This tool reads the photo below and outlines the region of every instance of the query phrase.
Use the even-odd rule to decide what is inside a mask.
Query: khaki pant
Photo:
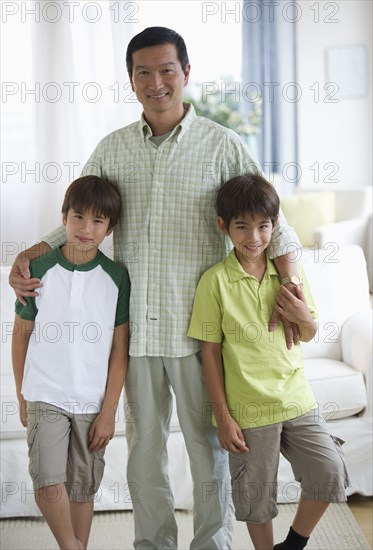
[[[194,537],[191,543],[192,549],[230,549],[233,520],[228,455],[219,445],[215,429],[211,424],[211,407],[202,379],[202,368],[198,354],[182,358],[131,358],[126,380],[127,408],[131,413],[126,429],[129,452],[127,480],[137,488],[136,498],[134,503],[135,537],[134,547],[140,549],[177,549],[177,527],[174,516],[174,502],[169,482],[166,442],[168,437],[172,406],[171,386],[175,394],[178,417],[189,455],[194,489]]]

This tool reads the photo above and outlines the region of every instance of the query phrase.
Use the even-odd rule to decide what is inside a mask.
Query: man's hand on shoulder
[[[30,260],[41,256],[51,250],[51,248],[46,242],[41,242],[20,253],[16,258],[11,269],[9,277],[9,284],[14,290],[18,299],[23,305],[27,305],[24,299],[25,297],[38,296],[38,293],[34,291],[43,286],[38,278],[31,278],[30,268]]]

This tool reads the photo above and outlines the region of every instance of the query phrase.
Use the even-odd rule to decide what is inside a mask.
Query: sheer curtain
[[[298,16],[296,2],[287,0],[259,0],[255,2],[244,0],[243,11],[243,84],[246,88],[244,108],[249,111],[252,104],[259,101],[262,110],[261,131],[257,138],[258,157],[267,177],[273,182],[275,172],[280,173],[289,186],[295,185],[298,180],[297,149],[297,101],[301,92],[296,82],[295,45],[296,36],[295,27]]]
[[[97,2],[62,3],[24,2],[10,4],[16,12],[3,15],[2,36],[2,172],[1,200],[2,264],[11,264],[19,251],[39,240],[45,234],[61,222],[60,210],[64,193],[69,183],[80,174],[82,167],[95,146],[108,133],[137,119],[141,108],[130,93],[125,63],[125,48],[134,32],[132,23],[120,24],[110,10],[111,2]]]

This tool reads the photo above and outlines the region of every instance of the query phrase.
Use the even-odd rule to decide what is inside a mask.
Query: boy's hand
[[[294,344],[295,345],[299,344],[300,340],[300,333],[298,325],[294,322],[291,321],[283,315],[281,313],[275,306],[275,308],[272,314],[269,324],[269,330],[270,332],[275,330],[280,320],[282,320],[284,328],[287,349],[290,350]],[[289,284],[289,289],[290,293],[296,294],[299,287]]]
[[[275,309],[285,318],[289,321],[297,324],[297,325],[308,322],[313,321],[312,317],[307,306],[303,292],[299,286],[295,286],[295,294],[289,291],[286,287],[282,285],[279,292],[275,306]]]
[[[20,420],[23,426],[27,427],[28,422],[27,411],[27,402],[23,397],[21,394],[18,398],[19,404],[19,412]]]
[[[230,452],[237,453],[248,452],[249,450],[245,443],[243,435],[241,429],[235,421],[231,416],[227,415],[223,421],[219,423],[218,428],[218,436],[219,442],[222,448]]]
[[[115,429],[115,415],[112,411],[107,414],[99,413],[92,425],[89,432],[89,449],[92,453],[102,449],[107,446],[109,442],[113,437]]]
[[[9,275],[9,283],[15,291],[17,297],[22,304],[26,306],[27,304],[23,297],[34,296],[38,296],[38,293],[33,290],[42,286],[39,279],[35,278],[30,278],[30,273],[29,269],[30,261],[26,256],[21,253],[16,257]]]

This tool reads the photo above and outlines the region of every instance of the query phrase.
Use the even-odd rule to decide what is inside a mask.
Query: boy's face
[[[240,262],[257,262],[262,256],[264,251],[269,245],[274,227],[270,218],[266,218],[260,214],[254,214],[246,213],[232,219],[229,224],[228,229],[225,225],[221,217],[217,218],[220,227],[225,234],[229,236],[235,248],[237,257]]]
[[[108,235],[112,232],[109,228],[110,222],[110,218],[103,217],[94,215],[91,211],[78,212],[71,208],[70,208],[66,217],[63,215],[63,222],[66,227],[67,235],[67,242],[75,248],[79,250],[86,251],[98,247],[107,235]]]
[[[169,112],[178,111],[182,102],[182,94],[189,77],[190,65],[183,71],[177,55],[177,47],[173,44],[163,44],[140,49],[133,53],[133,66],[131,78],[131,82],[132,88],[143,107],[145,114]]]

